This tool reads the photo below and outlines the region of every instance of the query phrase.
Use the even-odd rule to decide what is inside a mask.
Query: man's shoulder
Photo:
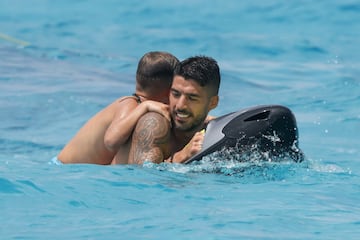
[[[149,127],[153,128],[148,130],[152,130],[160,127],[165,127],[169,128],[170,127],[170,123],[169,122],[164,116],[159,113],[155,112],[147,112],[139,119],[138,124],[144,125],[148,127]]]
[[[134,131],[132,141],[132,146],[130,150],[129,163],[141,163],[145,160],[158,163],[169,157],[170,141],[170,123],[165,117],[158,113],[154,112],[148,112],[141,117],[138,122]]]
[[[141,133],[140,136],[150,136],[158,143],[163,143],[163,141],[165,141],[169,140],[170,134],[170,122],[162,115],[156,112],[148,112],[141,117],[138,122],[135,130],[137,133]]]
[[[138,104],[136,98],[133,96],[124,96],[117,99],[110,104],[109,104],[107,108],[114,108],[119,109],[128,108],[132,109],[139,105]]]
[[[137,103],[137,99],[136,97],[131,95],[132,96],[123,96],[114,101],[114,103],[123,103],[121,102],[132,103],[137,104],[138,102]]]

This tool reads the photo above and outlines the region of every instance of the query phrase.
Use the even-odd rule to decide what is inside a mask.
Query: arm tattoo
[[[169,123],[164,117],[157,113],[153,112],[149,112],[141,117],[138,122],[134,131],[132,141],[130,153],[129,158],[129,163],[142,164],[146,160],[157,163],[163,162],[164,158],[163,146],[166,144],[169,138],[170,131]]]

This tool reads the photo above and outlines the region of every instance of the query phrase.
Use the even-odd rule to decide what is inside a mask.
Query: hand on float
[[[204,140],[205,130],[201,130],[201,131],[195,133],[195,134],[187,145],[181,150],[173,155],[172,156],[172,157],[165,161],[167,162],[180,163],[184,162],[196,154],[202,149],[202,145]]]

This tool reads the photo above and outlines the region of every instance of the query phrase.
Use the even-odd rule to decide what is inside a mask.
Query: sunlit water
[[[205,1],[183,1],[175,3],[167,1],[18,1],[0,0],[0,209],[0,239],[289,239],[358,239],[360,235],[360,166],[360,110],[360,60],[359,56],[360,22],[360,4],[356,1]],[[219,107],[210,114],[218,116],[247,107],[260,104],[281,104],[290,108],[296,116],[300,138],[300,147],[307,158],[303,163],[262,161],[251,155],[248,162],[240,162],[235,159],[207,158],[189,165],[147,163],[138,166],[57,165],[51,160],[89,117],[120,96],[133,93],[136,63],[144,53],[153,50],[170,51],[181,59],[198,54],[213,56],[220,64],[222,76]]]

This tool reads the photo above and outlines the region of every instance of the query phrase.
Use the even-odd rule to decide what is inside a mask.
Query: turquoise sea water
[[[354,0],[336,1],[203,1],[107,1],[85,0],[80,1],[0,0],[0,233],[1,239],[261,239],[360,239],[360,140],[360,56],[360,3]],[[295,114],[299,126],[300,146],[307,158],[303,163],[239,163],[235,161],[186,165],[169,164],[134,166],[57,165],[51,160],[89,117],[120,96],[133,93],[136,63],[144,53],[153,50],[170,51],[181,59],[198,54],[213,56],[219,63],[222,75],[219,106],[211,113],[217,116],[258,104],[281,104],[289,107]]]

